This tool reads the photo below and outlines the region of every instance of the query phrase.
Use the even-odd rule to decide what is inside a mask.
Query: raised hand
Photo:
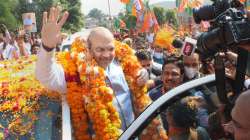
[[[19,27],[21,28],[18,28],[17,32],[18,36],[17,37],[19,38],[23,38],[25,34],[25,32],[24,27]]]
[[[65,12],[64,13],[61,19],[59,21],[60,11],[61,13],[61,8],[59,7],[53,7],[49,9],[51,10],[50,11],[49,16],[48,18],[48,13],[46,12],[43,13],[43,24],[41,33],[41,37],[43,45],[49,48],[55,48],[57,43],[60,41],[61,37],[61,29],[67,19],[68,15],[69,15],[67,11]]]

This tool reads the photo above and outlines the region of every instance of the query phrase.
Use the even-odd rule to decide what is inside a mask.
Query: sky
[[[85,15],[87,15],[91,9],[96,8],[100,9],[100,10],[104,12],[102,13],[109,14],[108,1],[108,0],[85,0],[81,0],[82,4],[82,10]],[[109,0],[111,9],[111,15],[117,15],[120,11],[124,11],[125,7],[125,5],[124,4],[119,1],[121,0]],[[167,1],[165,0],[150,0],[150,3],[155,3],[163,1]]]

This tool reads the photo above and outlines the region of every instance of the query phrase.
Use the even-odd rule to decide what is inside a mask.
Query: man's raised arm
[[[56,8],[52,7],[51,9],[50,7],[50,11],[49,18],[47,12],[43,12],[43,24],[41,33],[42,41],[42,46],[38,55],[38,59],[36,64],[35,73],[36,77],[46,88],[62,93],[66,93],[66,83],[64,73],[62,66],[56,63],[54,55],[55,51],[55,48],[57,44],[61,38],[61,29],[66,20],[68,16],[68,12],[64,12],[64,13],[61,19],[59,20],[60,11],[60,7],[56,7]]]

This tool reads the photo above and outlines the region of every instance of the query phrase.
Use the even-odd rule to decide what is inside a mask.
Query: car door
[[[207,93],[211,98],[212,106],[216,106],[217,102],[212,100],[214,100],[211,96],[216,96],[216,91],[217,90],[213,91],[215,88],[215,75],[213,74],[188,82],[183,84],[167,92],[167,93],[163,95],[155,101],[143,112],[140,115],[129,127],[121,136],[118,140],[123,140],[134,139],[138,138],[142,132],[150,122],[167,108],[178,99],[182,98],[189,95],[187,91],[189,91],[195,88],[199,88],[205,90],[211,90],[211,93]],[[208,89],[201,88],[204,86],[208,87],[206,88]]]

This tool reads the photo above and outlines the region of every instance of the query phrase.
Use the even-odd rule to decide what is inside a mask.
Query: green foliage
[[[154,7],[153,10],[154,12],[159,25],[163,25],[166,21],[166,18],[164,14],[165,11],[164,8],[160,7]]]
[[[165,16],[167,23],[168,23],[174,26],[174,27],[178,27],[177,16],[175,10],[167,10],[165,14]]]
[[[69,14],[68,20],[67,21],[64,27],[65,30],[72,33],[73,32],[81,31],[79,30],[83,27],[84,23],[83,19],[84,15],[81,12],[81,5],[80,0],[60,0],[61,4],[64,8],[68,10]]]
[[[102,13],[102,11],[96,8],[92,9],[88,14],[88,17],[94,18],[98,20],[101,20],[105,15],[106,14]]]
[[[92,18],[98,21],[97,25],[100,26],[110,28],[110,24],[112,24],[110,20],[109,21],[109,16],[105,14],[100,10],[96,8],[92,8],[94,9],[90,10],[87,16],[87,17]]]
[[[128,29],[132,29],[136,28],[136,26],[137,18],[131,14],[126,14],[126,16],[125,14],[123,18],[120,18],[125,22],[126,26]]]
[[[22,24],[22,14],[25,13],[30,12],[34,12],[36,15],[36,19],[38,32],[40,32],[42,21],[43,12],[45,11],[49,11],[49,7],[60,5],[65,12],[66,9],[69,13],[69,16],[64,27],[63,28],[64,31],[69,32],[75,32],[79,30],[83,27],[83,15],[81,12],[81,5],[80,0],[33,0],[33,3],[28,3],[27,0],[0,0],[1,4],[0,5],[0,23],[4,23],[10,30],[14,30],[21,26]]]
[[[4,0],[0,0],[0,23],[5,24],[9,30],[14,30],[18,23],[18,22],[15,17],[13,13],[14,11],[14,6],[15,8],[17,4],[17,0],[7,0],[9,1]]]

